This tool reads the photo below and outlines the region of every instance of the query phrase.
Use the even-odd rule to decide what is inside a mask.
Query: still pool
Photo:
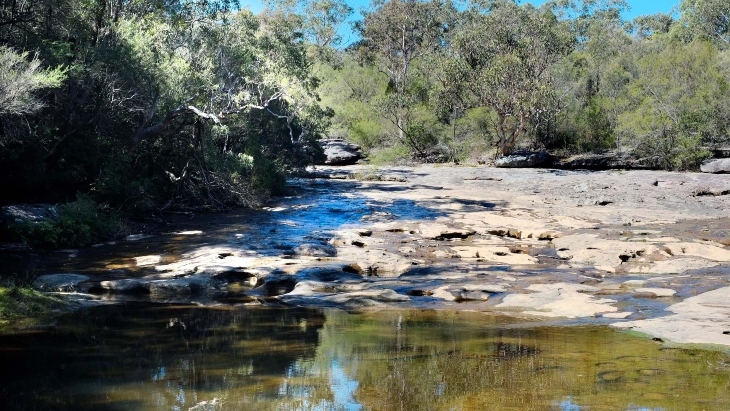
[[[389,311],[352,314],[337,310],[251,307],[242,306],[210,308],[135,303],[70,312],[47,328],[9,331],[0,334],[0,410],[474,410],[730,410],[730,355],[722,351],[665,348],[658,342],[598,326],[553,327],[523,323],[513,319],[479,313],[443,311]]]

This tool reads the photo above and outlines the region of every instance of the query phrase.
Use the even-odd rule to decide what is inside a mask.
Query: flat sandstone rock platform
[[[730,177],[722,175],[644,171],[605,171],[600,172],[426,165],[415,167],[318,167],[297,185],[324,185],[356,206],[363,216],[338,227],[317,243],[297,245],[287,252],[260,252],[231,241],[210,241],[170,261],[143,254],[134,260],[144,273],[133,278],[101,282],[95,286],[109,291],[111,296],[142,290],[154,297],[211,288],[231,293],[231,283],[252,302],[271,301],[294,305],[362,310],[406,307],[481,311],[528,318],[533,320],[575,324],[606,324],[636,331],[678,343],[703,343],[730,346]],[[286,201],[271,213],[287,209]],[[294,211],[286,218],[298,218]],[[310,207],[326,207],[314,202]]]

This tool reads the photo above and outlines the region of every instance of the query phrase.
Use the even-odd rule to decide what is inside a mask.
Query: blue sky
[[[681,0],[627,0],[631,10],[626,11],[623,16],[626,20],[631,20],[637,16],[658,13],[672,13],[678,6]],[[358,11],[369,6],[370,0],[344,0],[355,10],[355,14],[350,21],[358,21],[361,17]],[[244,8],[249,8],[252,12],[256,13],[260,12],[263,8],[262,0],[240,0],[241,4]],[[343,35],[343,44],[346,45],[357,40],[347,27],[343,27],[339,32]],[[537,6],[544,4],[547,0],[519,0],[520,3],[531,3]]]
[[[627,0],[632,9],[623,16],[629,20],[640,15],[653,14],[658,12],[669,13],[678,5],[680,0]],[[247,6],[255,13],[259,12],[262,8],[262,0],[241,0],[241,4],[245,7]],[[346,0],[356,11],[369,5],[369,0]],[[546,2],[546,0],[521,0],[522,3],[527,2],[537,5],[540,5]]]
[[[631,10],[624,14],[624,18],[631,20],[632,19],[637,16],[650,14],[654,14],[659,12],[671,14],[673,8],[679,5],[680,0],[627,0],[631,8]],[[546,0],[532,0],[524,1],[524,0],[520,2],[523,3],[528,2],[536,5],[540,5],[546,2]]]

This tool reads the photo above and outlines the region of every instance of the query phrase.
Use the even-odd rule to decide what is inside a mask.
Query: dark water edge
[[[480,313],[411,310],[349,314],[339,310],[251,307],[200,307],[132,303],[84,310],[59,317],[55,325],[46,329],[19,330],[0,334],[0,409],[11,410],[488,410],[730,410],[730,354],[700,350],[663,348],[660,344],[601,326],[552,327],[526,324],[507,318]]]

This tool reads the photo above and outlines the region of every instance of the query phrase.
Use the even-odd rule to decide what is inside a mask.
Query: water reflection
[[[67,410],[502,410],[730,410],[730,355],[710,351],[665,349],[653,342],[599,327],[529,327],[500,318],[477,313],[394,311],[353,315],[338,311],[322,311],[307,309],[170,307],[134,305],[87,310],[63,317],[51,331],[21,331],[0,335],[0,408],[14,410],[52,409]]]

